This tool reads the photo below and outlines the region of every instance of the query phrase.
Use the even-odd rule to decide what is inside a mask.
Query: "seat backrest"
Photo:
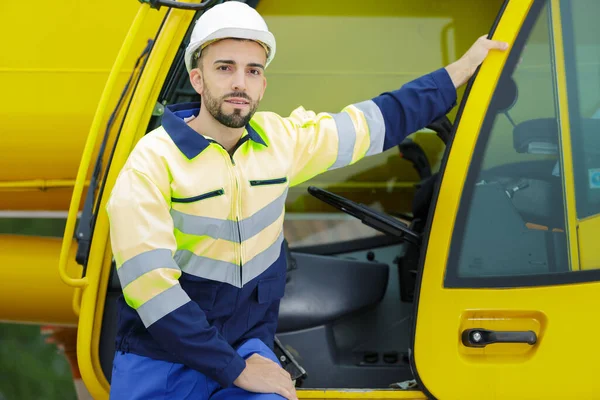
[[[554,118],[543,118],[524,121],[518,124],[513,131],[513,146],[518,153],[539,154],[558,154],[558,132],[557,123]]]
[[[582,118],[571,121],[571,134],[575,174],[577,206],[580,217],[584,217],[600,213],[600,119],[590,118]],[[541,118],[522,122],[515,127],[513,134],[514,147],[518,153],[543,154],[558,154],[558,145],[559,131],[556,119],[552,118]],[[554,175],[560,175],[558,160],[554,171]]]

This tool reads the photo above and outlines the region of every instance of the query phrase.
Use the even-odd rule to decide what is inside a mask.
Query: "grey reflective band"
[[[284,237],[282,231],[273,244],[243,265],[240,274],[240,266],[236,264],[224,261],[211,259],[203,256],[199,256],[187,250],[180,250],[175,255],[175,260],[184,272],[194,276],[230,284],[236,287],[241,287],[248,282],[255,278],[267,269],[280,255],[281,247]],[[239,280],[243,277],[243,281]]]
[[[247,240],[255,236],[275,222],[281,215],[284,209],[288,189],[287,186],[283,193],[277,198],[269,204],[251,216],[239,222],[242,236],[242,240]]]
[[[146,302],[136,310],[138,313],[145,327],[147,328],[160,319],[190,301],[189,297],[179,284],[176,284]]]
[[[283,211],[288,190],[286,185],[285,190],[280,196],[251,216],[245,219],[240,221],[240,229],[242,233],[242,238],[239,238],[238,228],[235,221],[219,219],[215,218],[191,215],[172,209],[171,213],[174,223],[174,227],[183,233],[193,235],[201,236],[205,235],[215,239],[221,239],[233,242],[238,242],[246,240],[253,237],[276,221],[281,215]]]
[[[117,269],[117,272],[122,289],[124,288],[139,277],[155,269],[162,268],[179,269],[173,258],[170,250],[166,249],[155,249],[140,254],[130,259]]]
[[[281,248],[284,238],[283,231],[278,237],[273,244],[243,265],[243,279],[242,286],[257,277],[273,264],[281,254]]]
[[[333,165],[329,167],[329,170],[336,169],[350,164],[351,163],[356,141],[356,129],[349,114],[345,112],[335,114],[331,114],[336,124],[338,139],[337,157]]]
[[[198,216],[187,214],[171,208],[170,212],[174,223],[174,227],[183,233],[192,235],[203,236],[208,236],[215,239],[222,239],[230,241],[239,241],[237,227],[235,221],[219,219],[210,217]]]
[[[197,255],[188,250],[180,250],[176,252],[174,259],[183,271],[188,274],[207,279],[231,284],[237,287],[241,287],[240,276],[240,269],[239,265],[225,261],[212,259],[207,257]]]
[[[382,152],[385,138],[385,122],[380,109],[371,99],[363,102],[355,104],[353,105],[363,112],[369,128],[370,140],[370,145],[365,155],[366,156],[377,154]]]

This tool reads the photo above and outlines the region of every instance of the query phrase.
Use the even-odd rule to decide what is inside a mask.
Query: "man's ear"
[[[199,95],[202,95],[204,87],[201,70],[199,68],[195,68],[191,70],[189,74],[190,78],[190,82],[192,86]]]

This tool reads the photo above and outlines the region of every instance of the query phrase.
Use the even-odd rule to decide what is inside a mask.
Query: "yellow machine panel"
[[[325,269],[341,262],[347,271],[362,262],[384,268],[380,299],[338,319],[281,333],[283,345],[294,358],[318,371],[322,354],[331,352],[332,385],[308,378],[297,394],[304,399],[379,399],[594,398],[600,390],[589,361],[599,357],[598,346],[580,336],[599,330],[595,317],[600,258],[596,243],[600,227],[600,77],[599,6],[596,0],[393,1],[383,0],[261,0],[253,3],[277,38],[277,57],[266,73],[269,84],[261,109],[286,115],[299,105],[317,111],[336,112],[348,104],[371,98],[458,59],[483,33],[509,43],[509,51],[490,54],[466,89],[459,90],[458,106],[449,114],[455,137],[443,142],[431,128],[416,132],[408,138],[419,148],[435,182],[422,220],[412,213],[420,189],[424,186],[423,171],[399,146],[343,169],[331,171],[288,191],[285,230],[296,265],[295,280],[313,261]],[[172,99],[196,96],[194,92],[169,97],[165,92],[185,92],[184,69],[177,70],[182,45],[196,16],[195,11],[160,8],[130,0],[57,7],[56,3],[0,7],[6,22],[0,29],[4,37],[20,37],[6,43],[0,63],[0,85],[6,94],[0,101],[0,212],[9,217],[15,212],[56,211],[67,218],[64,239],[8,235],[0,236],[0,321],[77,326],[77,363],[88,391],[97,399],[108,399],[114,330],[115,300],[121,289],[114,275],[105,205],[118,173],[138,140],[160,121],[162,107]],[[317,186],[406,222],[404,236],[378,233],[307,193],[307,186]],[[79,219],[90,226],[88,249],[75,239]],[[359,387],[349,376],[358,371],[371,378]],[[97,158],[110,118],[114,120],[99,163]],[[364,286],[374,283],[369,269],[357,281]],[[85,272],[75,261],[76,251],[84,249]],[[87,192],[96,175],[97,191]]]

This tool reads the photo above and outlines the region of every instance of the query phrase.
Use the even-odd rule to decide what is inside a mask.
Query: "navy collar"
[[[194,158],[209,146],[210,141],[188,126],[184,119],[198,115],[200,110],[200,102],[185,103],[170,105],[166,107],[162,118],[162,125],[173,141],[182,153],[189,159]],[[249,124],[245,127],[250,139],[267,147],[267,145],[260,135]]]

